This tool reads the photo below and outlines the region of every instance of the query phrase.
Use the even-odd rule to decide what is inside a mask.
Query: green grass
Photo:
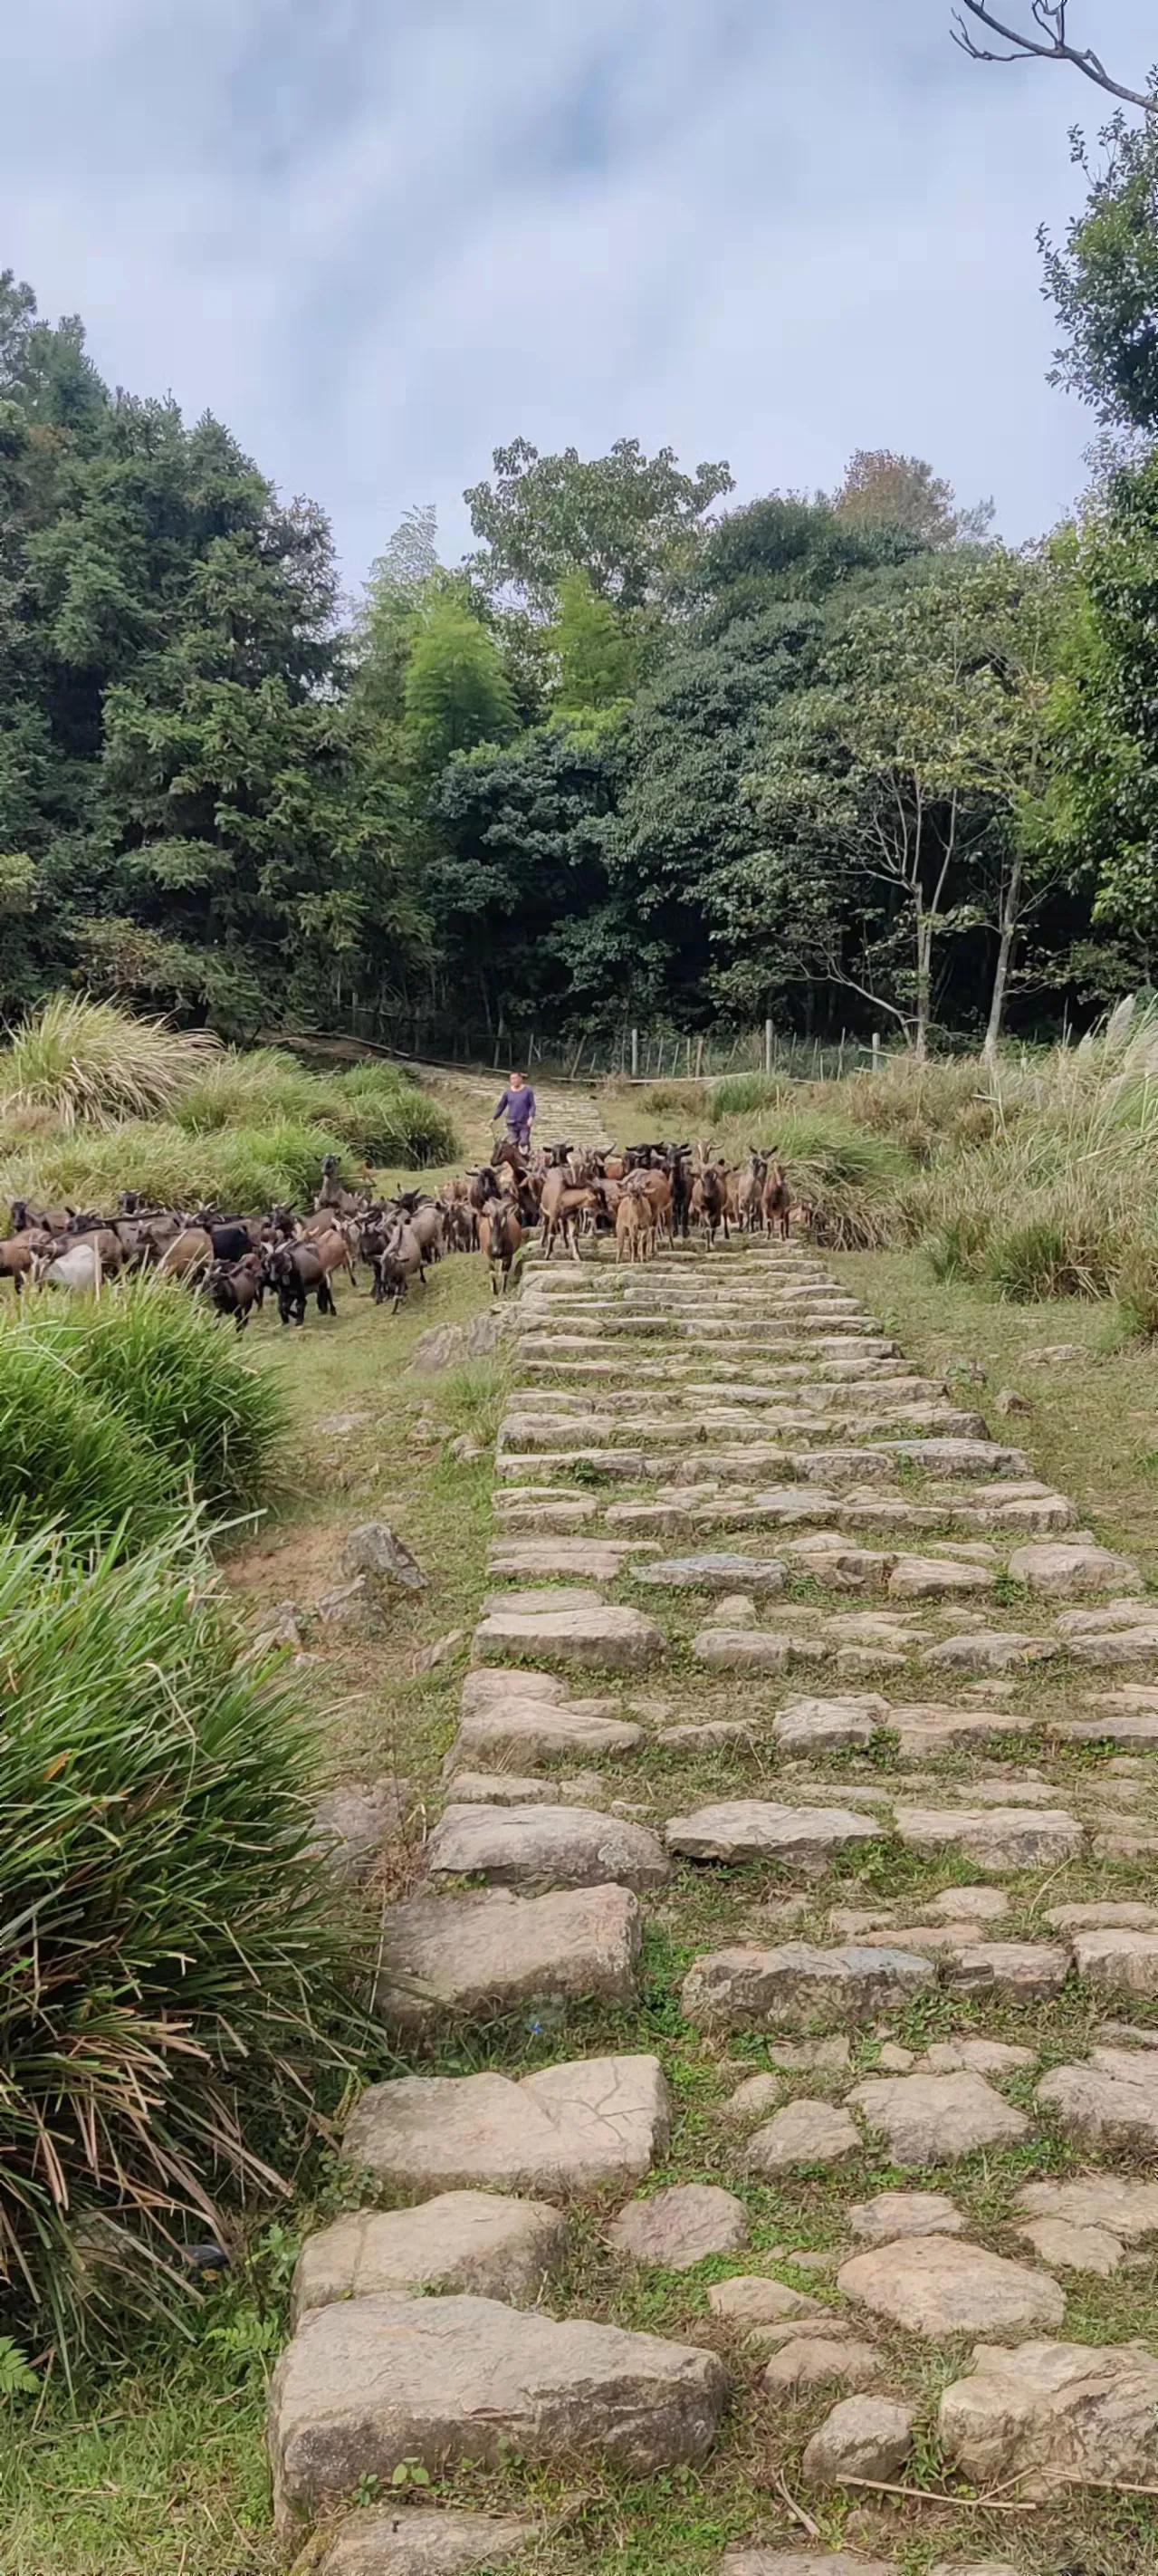
[[[146,1544],[192,1502],[214,1515],[253,1509],[268,1497],[286,1416],[275,1378],[249,1364],[233,1334],[175,1283],[149,1278],[61,1307],[47,1297],[8,1307],[0,1327],[0,1516],[24,1529],[54,1522],[80,1542],[105,1542],[124,1525],[128,1545]]]
[[[0,2093],[5,2108],[0,2227],[8,2300],[26,2339],[55,2341],[58,2358],[141,2303],[188,2298],[179,2250],[184,2237],[219,2232],[213,2202],[244,2187],[260,2201],[309,2127],[311,2092],[332,2062],[327,2031],[340,2025],[336,1978],[345,1950],[333,1888],[309,1847],[313,1742],[290,1677],[268,1656],[244,1661],[216,1579],[182,1528],[130,1560],[111,1552],[87,1566],[45,1536],[11,1545],[0,1555],[0,1662],[7,1678],[0,1844],[7,1856],[0,1948]]]

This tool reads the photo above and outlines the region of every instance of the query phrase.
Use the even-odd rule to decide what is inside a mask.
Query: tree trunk
[[[984,1059],[991,1064],[995,1061],[1002,1028],[1005,1000],[1014,945],[1017,938],[1023,866],[1021,856],[1016,856],[1001,907],[999,942],[988,1023],[983,1052]]]
[[[918,908],[916,930],[916,1009],[913,1051],[916,1062],[923,1065],[927,1059],[931,992],[932,917]]]

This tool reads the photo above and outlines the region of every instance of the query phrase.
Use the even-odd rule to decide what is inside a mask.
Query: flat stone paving
[[[719,2442],[729,2388],[770,2405],[774,2446],[790,2403],[787,2487],[814,2516],[859,2475],[904,2485],[932,2384],[942,2467],[1022,2500],[1158,2479],[1158,2335],[1073,2332],[1081,2298],[1131,2296],[1158,2250],[1158,1902],[1158,1603],[1027,1455],[908,1358],[810,1252],[740,1236],[727,1251],[669,1247],[645,1270],[529,1259],[514,1316],[515,1387],[498,1444],[491,1577],[420,1882],[384,1914],[376,2009],[409,2069],[366,2089],[344,2128],[347,2209],[303,2247],[294,2297],[299,2323],[270,2391],[270,2435],[279,2525],[288,2538],[326,2517],[311,2567],[339,2576],[553,2561],[550,2532],[498,2482],[491,2516],[435,2502],[439,2468],[519,2457],[573,2481],[584,2458],[640,2476],[702,2462]],[[854,2546],[805,2538],[770,2476],[756,2528],[716,2556],[720,2576],[894,2576],[913,2533],[879,2492]],[[642,2335],[609,2321],[649,2266],[680,2282],[679,2327]],[[937,2576],[1012,2576],[1019,2550],[940,2548],[932,2513],[921,2523]],[[607,2278],[580,2265],[600,2313],[585,2315],[567,2265],[579,2225],[602,2232]],[[419,2501],[346,2509],[418,2464],[436,2480]]]

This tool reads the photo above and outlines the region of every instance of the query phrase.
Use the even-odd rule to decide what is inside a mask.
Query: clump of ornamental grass
[[[141,1019],[111,1003],[77,995],[57,994],[21,1024],[0,1056],[0,1098],[16,1115],[47,1109],[65,1131],[81,1125],[105,1126],[119,1119],[167,1116],[217,1049],[218,1041],[205,1030],[177,1031],[159,1019]]]
[[[133,1120],[99,1133],[88,1130],[53,1137],[33,1146],[7,1137],[8,1151],[0,1153],[0,1200],[27,1197],[35,1204],[112,1208],[123,1188],[132,1187],[153,1204],[190,1210],[209,1202],[230,1213],[257,1213],[282,1200],[308,1208],[319,1183],[323,1155],[342,1152],[342,1139],[331,1131],[285,1121],[191,1134],[174,1122]]]
[[[310,1847],[314,1748],[283,1659],[243,1657],[209,1560],[184,1526],[131,1558],[113,1548],[85,1562],[60,1537],[8,1534],[0,1553],[0,1663],[5,1689],[0,1777],[0,2323],[54,2337],[66,2355],[146,2301],[182,2302],[191,2284],[182,2249],[191,2240],[228,2235],[231,2202],[270,2194],[311,2128],[315,2092],[340,2066],[352,1952],[329,1875]]]
[[[46,1318],[42,1329],[20,1317],[9,1317],[0,1333],[0,1523],[26,1531],[57,1523],[79,1543],[102,1545],[123,1528],[127,1545],[140,1546],[156,1540],[171,1522],[178,1505],[179,1487],[172,1460],[155,1447],[77,1366],[73,1334],[65,1322]]]
[[[94,1301],[78,1301],[55,1330],[65,1335],[72,1366],[83,1387],[114,1407],[136,1441],[146,1441],[166,1464],[179,1487],[214,1515],[251,1509],[268,1497],[288,1419],[279,1383],[269,1370],[254,1368],[238,1339],[178,1282],[147,1274]],[[44,1329],[38,1320],[8,1328],[36,1333]],[[6,1337],[0,1334],[0,1367]]]

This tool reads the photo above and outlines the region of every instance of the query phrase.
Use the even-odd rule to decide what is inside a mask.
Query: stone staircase
[[[728,2469],[728,2405],[755,2411],[776,2477],[725,2476],[720,2576],[893,2576],[915,2564],[899,2489],[916,2486],[955,2535],[969,2494],[984,2547],[953,2542],[936,2576],[1012,2576],[1062,2559],[994,2560],[999,2512],[1073,2516],[1082,2490],[1158,2483],[1158,2356],[1112,2320],[1115,2287],[1136,2301],[1158,2246],[1157,1602],[1013,1447],[907,1367],[887,1335],[801,1250],[745,1241],[711,1257],[695,1246],[625,1272],[606,1259],[528,1267],[517,1316],[516,1387],[497,1447],[492,1572],[422,1886],[386,1916],[376,2005],[410,2073],[365,2091],[343,2136],[354,2208],[306,2243],[295,2280],[295,2330],[271,2387],[270,2436],[278,2526],[322,2576],[578,2564],[526,2497],[534,2478]],[[445,2483],[466,2465],[486,2491],[472,2507],[366,2502],[418,2467]],[[594,2233],[610,2278],[589,2314],[567,2289],[574,2239]],[[646,2281],[666,2284],[678,2332],[619,2322]],[[663,2007],[642,2018],[645,1936]],[[823,2543],[852,2507],[856,2546]]]

